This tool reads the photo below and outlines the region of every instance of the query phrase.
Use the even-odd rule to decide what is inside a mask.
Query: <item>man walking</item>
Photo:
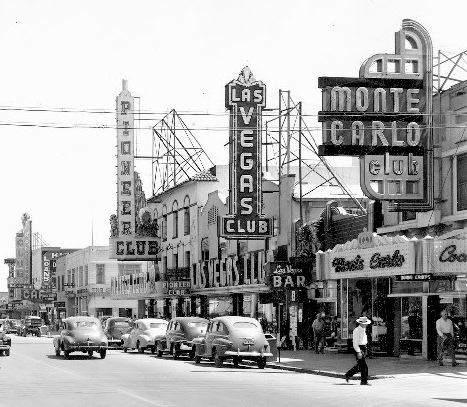
[[[323,314],[319,313],[320,314],[317,314],[316,318],[313,322],[312,327],[314,336],[314,340],[315,350],[316,354],[323,353],[324,353],[324,343],[325,337],[324,333],[325,329],[325,322],[323,318]]]
[[[368,381],[368,367],[366,363],[367,350],[367,346],[368,340],[366,332],[366,328],[371,322],[371,320],[365,316],[362,316],[355,321],[359,324],[353,331],[353,348],[356,354],[357,364],[353,367],[345,374],[345,378],[348,383],[349,379],[359,371],[361,375],[361,385],[371,385]]]
[[[437,341],[438,349],[438,361],[440,366],[444,365],[443,361],[445,352],[447,349],[452,361],[452,366],[457,366],[458,364],[455,358],[454,339],[454,333],[453,324],[451,320],[447,318],[447,310],[442,310],[440,314],[441,316],[436,322],[436,328],[438,336],[438,343]]]

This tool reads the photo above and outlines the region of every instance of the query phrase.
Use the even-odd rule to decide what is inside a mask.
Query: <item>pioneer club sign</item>
[[[367,59],[360,69],[359,78],[335,77],[320,77],[318,85],[322,90],[322,110],[319,114],[319,119],[323,124],[323,145],[319,146],[319,155],[339,155],[360,156],[361,188],[368,197],[377,200],[390,201],[389,211],[427,211],[433,208],[432,86],[432,46],[430,36],[420,24],[410,20],[404,20],[400,31],[396,33],[396,46],[395,54],[378,54]]]
[[[226,108],[230,110],[230,145],[229,149],[230,161],[230,181],[229,214],[221,219],[221,235],[227,238],[243,239],[250,238],[258,239],[272,236],[272,221],[262,215],[261,200],[261,129],[262,109],[266,104],[266,87],[261,81],[256,81],[249,68],[245,67],[241,72],[237,80],[232,81],[226,85]]]

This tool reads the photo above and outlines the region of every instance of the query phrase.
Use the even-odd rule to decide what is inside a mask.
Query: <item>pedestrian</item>
[[[368,337],[367,339],[366,327],[371,324],[371,320],[365,316],[362,316],[355,321],[359,324],[353,331],[353,348],[355,353],[357,364],[353,367],[345,374],[345,378],[348,383],[349,379],[359,371],[361,375],[361,385],[371,385],[368,381],[368,367],[366,361]]]
[[[451,320],[447,318],[447,310],[445,309],[440,312],[441,317],[436,321],[436,330],[438,334],[437,342],[438,348],[438,362],[440,366],[443,366],[444,364],[443,360],[445,351],[447,350],[451,358],[452,366],[457,366],[458,364],[455,357],[454,336],[453,324]]]
[[[318,313],[315,320],[313,321],[312,326],[314,337],[314,345],[316,354],[322,353],[324,354],[325,327],[324,313]]]

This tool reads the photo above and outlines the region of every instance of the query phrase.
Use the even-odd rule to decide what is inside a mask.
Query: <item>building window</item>
[[[218,215],[219,215],[218,208],[215,206],[213,206],[209,209],[208,214],[208,225],[217,225]]]
[[[178,236],[178,211],[174,211],[173,214],[173,238],[177,238]]]
[[[402,212],[401,213],[401,221],[405,221],[416,220],[416,212],[408,211],[404,211]]]
[[[79,266],[78,282],[78,286],[81,287],[84,285],[83,280],[84,282],[83,267],[84,266]]]
[[[164,215],[162,218],[162,237],[163,241],[166,241],[167,239],[167,215]]]
[[[185,251],[185,262],[184,266],[186,267],[190,267],[191,265],[191,260],[190,251]]]
[[[178,269],[178,254],[173,254],[173,262],[172,266],[174,269]]]
[[[88,284],[89,273],[88,272],[88,265],[85,265],[84,268],[84,286],[87,286]]]
[[[189,208],[185,208],[184,213],[184,235],[189,235],[190,233],[190,215]]]
[[[97,264],[96,267],[96,284],[105,284],[105,264]]]
[[[457,157],[457,173],[456,171],[457,179],[457,211],[462,211],[467,209],[467,154],[462,154]]]

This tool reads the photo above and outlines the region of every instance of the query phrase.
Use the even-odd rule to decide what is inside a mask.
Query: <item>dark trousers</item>
[[[360,345],[360,348],[362,352],[362,358],[360,359],[359,360],[356,352],[355,355],[357,360],[357,364],[353,367],[346,373],[346,377],[351,377],[360,371],[361,375],[361,383],[367,383],[368,377],[368,367],[366,363],[367,350],[366,346]]]
[[[314,344],[316,353],[324,353],[324,344],[325,338],[323,334],[321,333],[316,333],[315,331],[315,338],[314,336],[315,341]]]
[[[452,363],[456,363],[455,352],[455,348],[454,339],[451,334],[445,334],[444,338],[443,338],[438,335],[438,344],[437,342],[438,348],[438,359],[439,363],[443,363],[444,355],[445,351],[447,350],[450,357],[451,357]]]

